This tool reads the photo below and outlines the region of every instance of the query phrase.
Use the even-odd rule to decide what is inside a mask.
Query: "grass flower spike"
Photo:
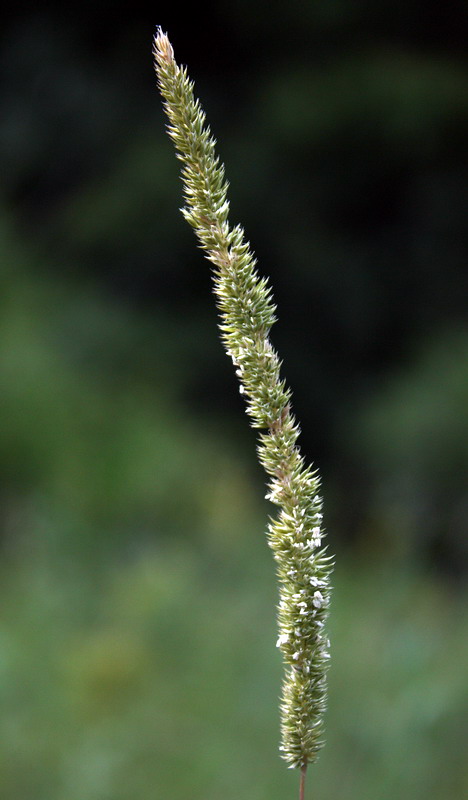
[[[279,508],[268,529],[268,540],[276,561],[279,580],[279,633],[276,646],[282,651],[286,671],[281,704],[282,726],[281,754],[289,766],[301,769],[301,796],[307,763],[314,761],[322,745],[323,719],[326,697],[326,674],[329,661],[329,644],[324,627],[328,611],[332,560],[323,547],[322,504],[319,494],[319,479],[315,470],[306,465],[297,445],[299,430],[291,409],[291,394],[280,374],[281,363],[268,335],[275,320],[275,307],[267,281],[257,273],[255,260],[241,226],[228,223],[229,205],[224,168],[215,152],[215,143],[185,69],[176,64],[172,47],[166,35],[159,28],[154,43],[155,68],[169,123],[167,128],[182,163],[185,204],[183,214],[192,227],[213,268],[214,289],[220,316],[220,328],[224,346],[236,369],[252,426],[260,430],[258,445],[259,459],[269,477],[267,498]]]

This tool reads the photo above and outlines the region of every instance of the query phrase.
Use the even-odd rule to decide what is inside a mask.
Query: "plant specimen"
[[[233,361],[252,426],[259,429],[258,457],[269,477],[267,498],[279,508],[268,526],[268,541],[276,560],[280,594],[278,616],[279,632],[277,644],[283,655],[285,671],[281,704],[282,756],[290,767],[301,769],[300,797],[304,797],[304,781],[308,763],[315,761],[323,742],[323,716],[326,698],[326,674],[329,662],[329,644],[325,631],[329,602],[332,559],[323,547],[322,508],[317,471],[306,465],[297,445],[299,430],[291,409],[291,394],[280,374],[281,363],[268,335],[275,320],[275,307],[267,280],[258,274],[254,257],[239,225],[232,226],[228,221],[229,205],[224,168],[215,152],[215,143],[186,71],[175,63],[172,47],[166,35],[159,28],[154,41],[154,55],[159,87],[169,121],[168,131],[181,161],[185,201],[183,214],[192,227],[212,267],[215,294],[219,311],[221,336],[227,353]]]

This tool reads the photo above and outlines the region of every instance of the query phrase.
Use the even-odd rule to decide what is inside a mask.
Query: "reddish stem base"
[[[306,765],[301,768],[300,784],[299,795],[299,800],[304,800],[305,794],[304,795],[305,789],[305,779],[306,775],[307,765]]]

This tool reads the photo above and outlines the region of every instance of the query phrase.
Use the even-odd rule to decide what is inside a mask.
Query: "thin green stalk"
[[[267,498],[278,507],[276,517],[271,519],[268,528],[268,540],[276,561],[280,595],[278,613],[279,634],[277,644],[283,655],[285,674],[281,704],[282,756],[290,767],[301,769],[300,793],[303,800],[307,763],[315,761],[322,745],[323,717],[326,699],[326,673],[329,662],[329,643],[324,629],[329,603],[332,560],[323,547],[322,502],[319,493],[320,482],[316,470],[306,465],[297,445],[299,429],[291,409],[291,393],[280,373],[281,363],[268,335],[275,320],[275,308],[268,282],[258,274],[254,257],[239,225],[231,226],[228,220],[229,206],[224,168],[215,152],[215,143],[186,70],[176,64],[172,47],[166,35],[159,28],[154,43],[154,55],[159,87],[169,121],[168,130],[182,165],[185,205],[182,212],[195,231],[202,248],[212,265],[213,283],[219,311],[221,336],[227,353],[233,361],[252,426],[259,429],[258,456],[269,477]]]

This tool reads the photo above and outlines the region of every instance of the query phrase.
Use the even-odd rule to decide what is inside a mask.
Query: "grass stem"
[[[307,767],[307,765],[304,765],[301,769],[300,778],[299,799],[300,800],[304,800],[305,794],[305,782]]]

